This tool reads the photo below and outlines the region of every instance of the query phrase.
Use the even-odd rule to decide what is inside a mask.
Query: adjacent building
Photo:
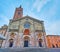
[[[5,37],[8,27],[9,26],[5,25],[1,27],[0,30],[0,47],[2,47],[3,40],[5,40]]]
[[[50,48],[60,48],[60,35],[47,35],[46,37],[47,47]]]

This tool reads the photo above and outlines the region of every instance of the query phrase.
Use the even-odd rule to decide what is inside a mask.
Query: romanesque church
[[[25,47],[44,47],[45,49],[46,45],[46,40],[45,42],[46,38],[46,37],[44,25],[44,21],[39,20],[34,18],[30,16],[23,16],[23,9],[20,5],[20,7],[16,8],[13,19],[10,19],[8,27],[8,29],[5,36],[6,38],[7,39],[3,41],[2,46],[4,48],[10,48],[8,47],[13,48],[15,47],[16,48],[22,47],[20,48]]]

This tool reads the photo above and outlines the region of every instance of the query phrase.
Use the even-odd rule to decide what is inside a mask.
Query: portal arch
[[[30,40],[29,36],[25,36],[24,39],[24,47],[28,47],[29,45],[29,40]]]

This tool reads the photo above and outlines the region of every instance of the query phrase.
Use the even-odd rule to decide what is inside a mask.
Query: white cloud
[[[41,12],[39,11],[43,8],[41,7],[45,7],[43,6],[48,3],[50,0],[36,0],[33,5],[33,7],[32,11],[35,7],[37,10],[37,12]]]
[[[52,34],[54,35],[56,34],[59,35],[60,34],[60,29],[59,28],[60,28],[60,21],[57,20],[56,21],[53,21],[55,19],[54,17],[55,17],[57,11],[57,5],[58,5],[58,2],[56,0],[54,0],[53,5],[48,10],[46,10],[41,13],[40,16],[45,21],[45,27],[46,27],[45,29],[46,29],[47,34],[53,35]],[[33,5],[33,9],[37,9],[37,12],[40,12],[42,8],[45,6],[45,4],[46,4],[52,0],[36,0]],[[53,20],[51,21],[51,20]],[[54,19],[53,18],[54,18]],[[53,21],[53,22],[52,21]]]

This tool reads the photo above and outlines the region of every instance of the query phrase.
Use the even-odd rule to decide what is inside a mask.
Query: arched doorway
[[[24,38],[24,47],[28,47],[29,43],[29,38],[30,37],[26,36]]]
[[[9,39],[9,47],[12,47],[13,45],[13,39]]]
[[[39,39],[38,43],[39,41],[39,47],[42,47],[42,39]]]
[[[57,49],[58,48],[58,44],[56,44]]]
[[[55,46],[56,45],[52,44],[52,47],[55,48]]]

